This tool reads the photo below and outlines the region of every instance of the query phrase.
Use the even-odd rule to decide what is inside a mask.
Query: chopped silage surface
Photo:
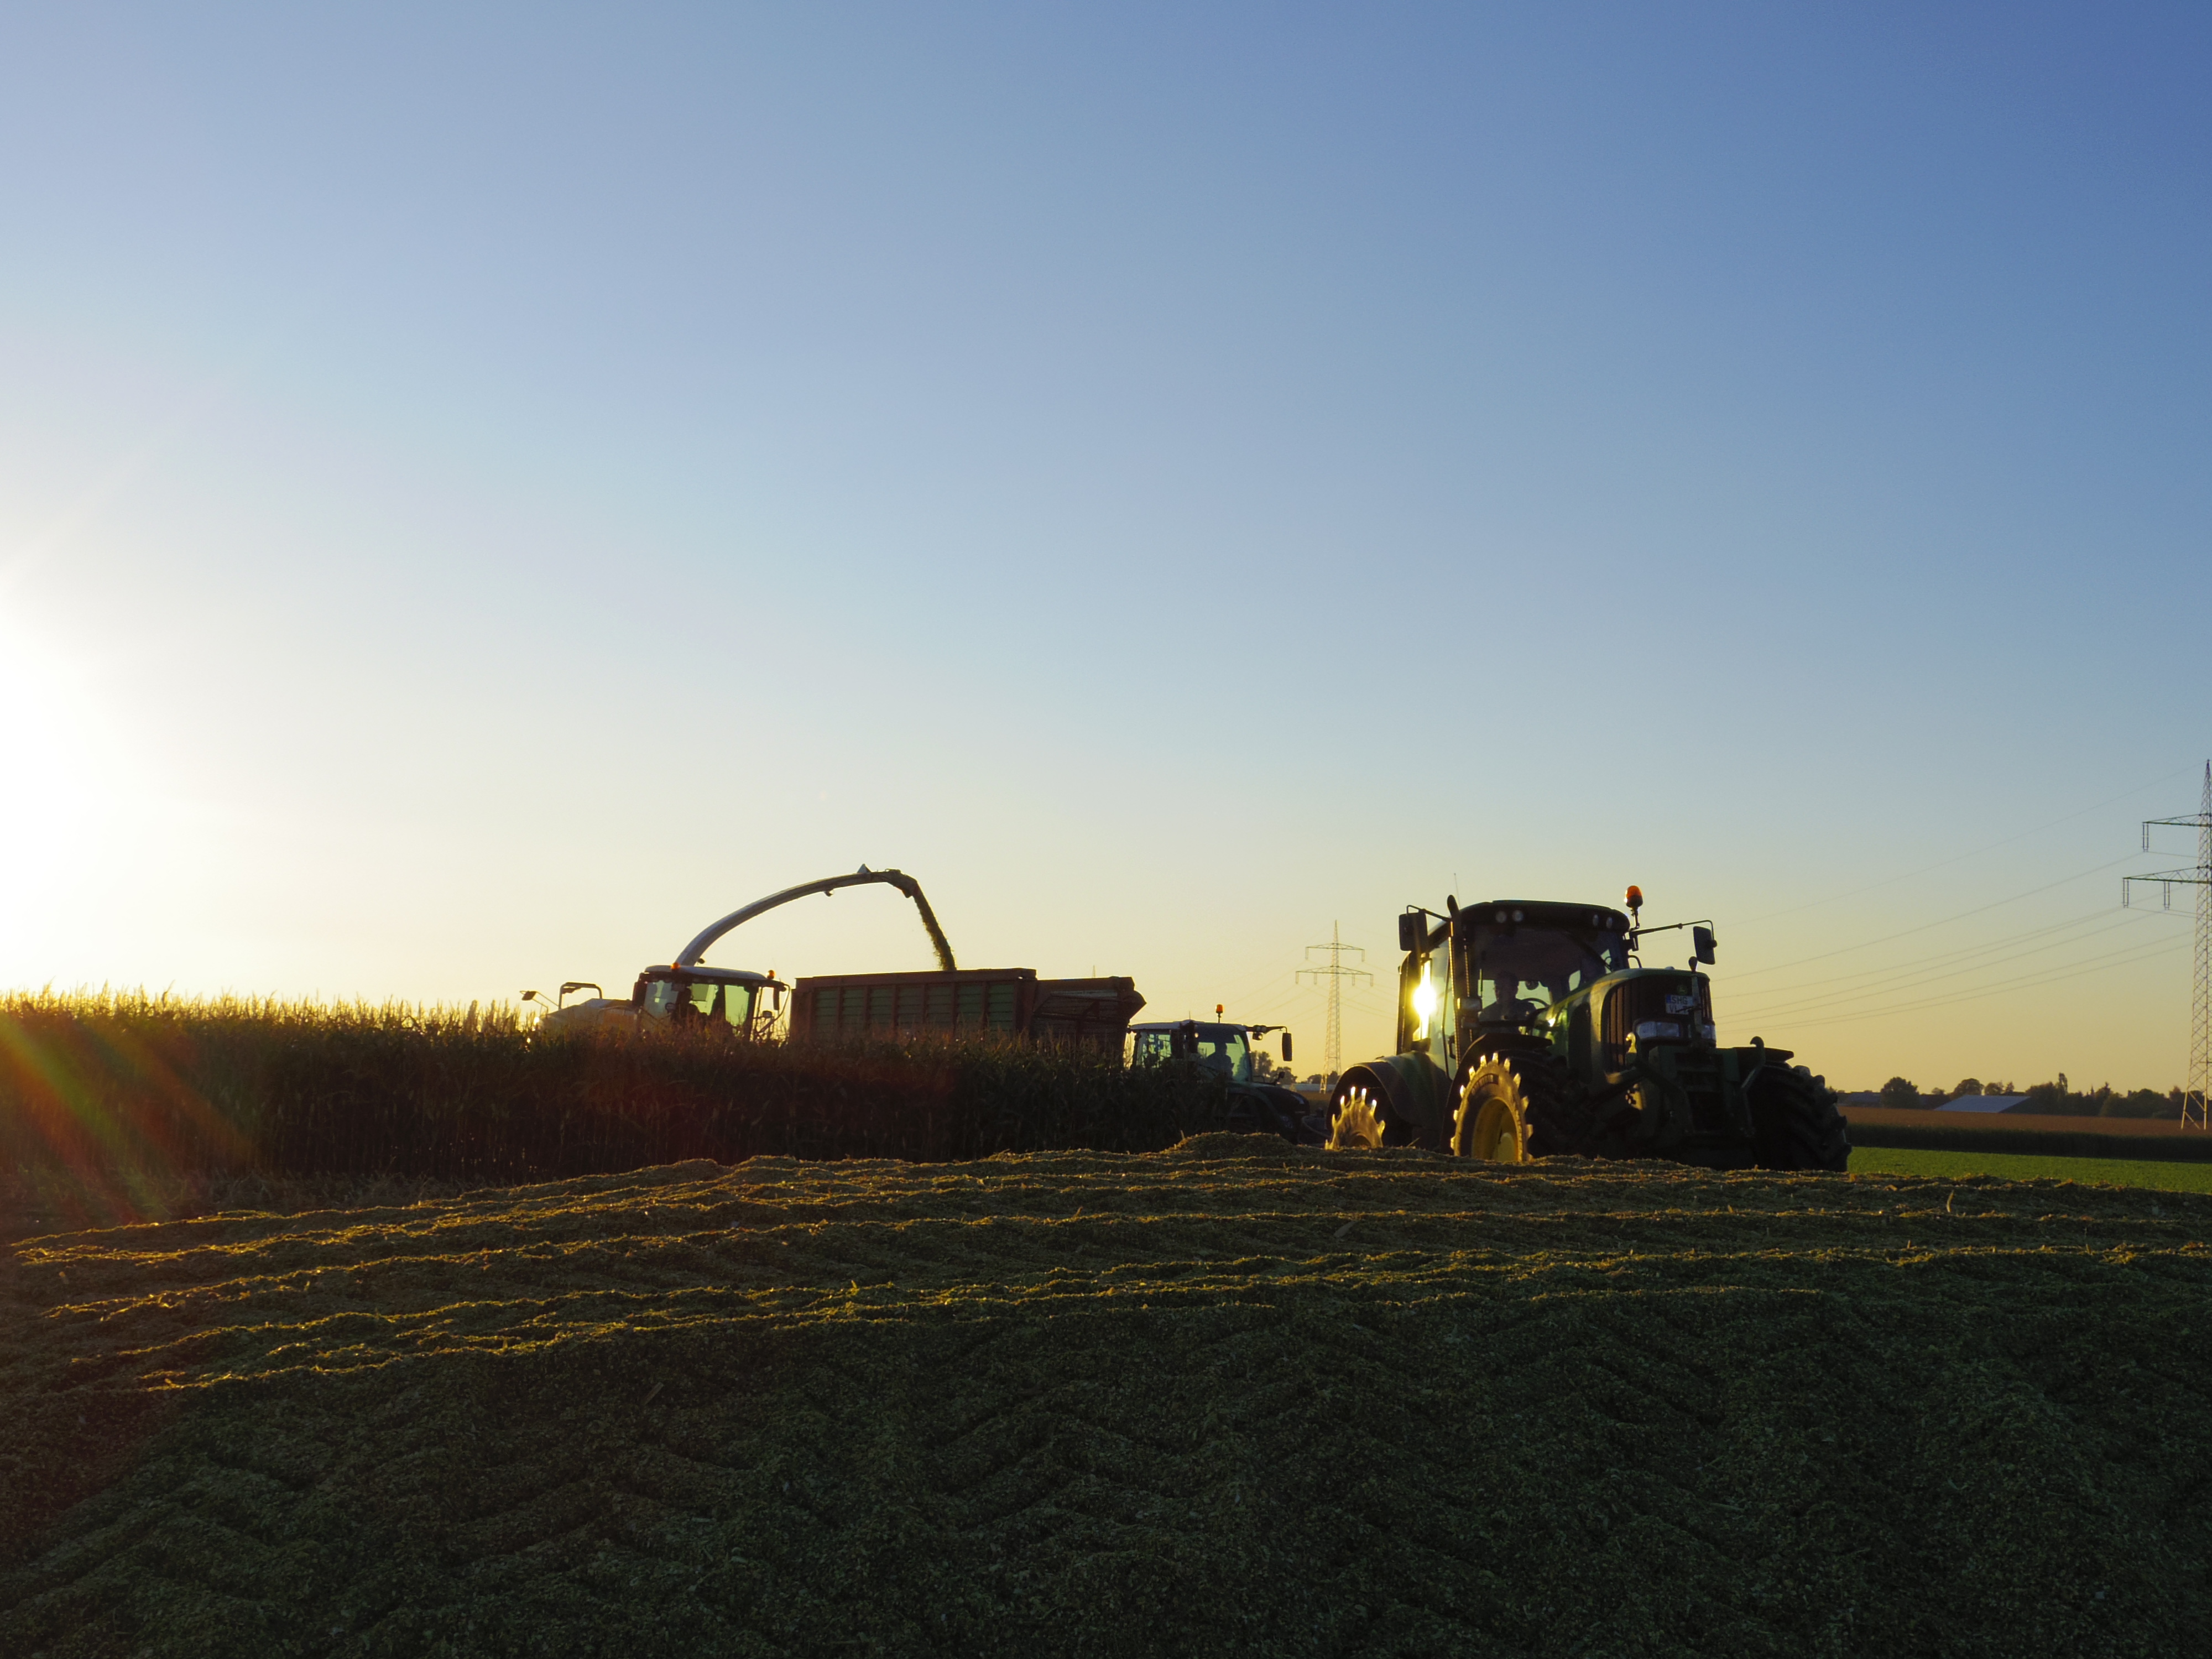
[[[0,1523],[0,1652],[93,1654],[2154,1654],[2192,1650],[2206,1628],[2212,1524],[2212,1198],[2040,1182],[1716,1174],[1652,1164],[1481,1166],[1412,1152],[1329,1154],[1213,1135],[1158,1155],[1047,1154],[958,1165],[701,1164],[380,1209],[205,1219],[22,1241],[9,1254],[0,1382],[8,1427]]]

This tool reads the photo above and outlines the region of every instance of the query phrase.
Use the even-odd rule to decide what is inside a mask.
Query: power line
[[[1282,959],[1262,977],[1252,982],[1244,989],[1235,995],[1220,999],[1231,1009],[1242,1007],[1250,1000],[1279,985],[1282,969],[1293,966],[1304,958],[1285,958]]]
[[[2028,974],[1997,981],[1984,989],[2021,985],[2051,975],[2064,977],[2097,965],[2142,959],[2173,947],[2170,942],[2162,941],[2154,945],[2131,944],[2098,956],[2031,970]],[[1947,1001],[1979,994],[1979,989],[1898,1006],[1916,1007],[1940,1006]],[[1792,1009],[1759,1011],[1752,1017],[1762,1019],[1789,1018]],[[1835,1006],[1824,1000],[1813,1000],[1799,1006],[1799,1011]],[[1915,988],[1908,983],[1887,988],[1901,991]],[[1880,993],[1870,991],[1861,994],[1869,997]]]
[[[1249,1009],[1250,1018],[1248,1022],[1267,1019],[1278,1013],[1295,1006],[1311,1009],[1304,1000],[1308,995],[1314,994],[1316,988],[1295,983],[1292,988],[1267,1001],[1253,1005]],[[1352,1005],[1356,1009],[1358,1005],[1354,999]]]
[[[1747,978],[1848,954],[1946,926],[2065,885],[2108,870],[2140,854],[2129,854],[2060,879],[1996,901],[1886,936],[1783,963],[1747,970],[1737,978]]]
[[[2166,781],[2177,774],[2169,771],[2098,803],[1962,854],[1846,891],[1760,915],[1742,919],[1738,925],[1748,926],[1853,897],[1959,863],[2087,815]]]
[[[1941,1008],[2012,991],[2056,983],[2102,970],[2103,967],[2143,961],[2174,952],[2189,941],[2176,940],[2140,950],[2110,964],[2101,960],[2069,965],[1984,988],[1930,1000],[1915,1000],[1827,1018],[1791,1020],[1791,1029],[1808,1029]]]
[[[1308,946],[1309,959],[1315,951],[1324,951],[1328,953],[1327,967],[1311,966],[1297,969],[1298,977],[1312,975],[1316,983],[1327,980],[1328,994],[1325,1048],[1325,1067],[1331,1081],[1341,1073],[1340,988],[1346,980],[1364,980],[1371,983],[1375,976],[1363,969],[1344,967],[1342,958],[1346,952],[1357,954],[1363,962],[1366,952],[1360,947],[1345,945],[1340,940],[1340,924],[1333,923],[1331,942]]]
[[[1855,990],[1820,992],[1809,995],[1790,995],[1786,1000],[1751,1008],[1751,1016],[1762,1018],[1783,1018],[1808,1008],[1834,1006],[1968,975],[2002,968],[2029,956],[2076,945],[2109,932],[2130,926],[2134,918],[2124,917],[2072,939],[2057,940],[2027,950],[2014,949],[2011,941],[1952,955],[1996,956],[1996,960],[1969,963],[1923,973],[1911,972],[1912,964],[1903,964],[1898,971],[1875,970],[1886,975],[1873,984]],[[2085,959],[2100,962],[2104,957]]]
[[[2196,889],[2195,960],[2191,1051],[2181,1121],[2185,1130],[2194,1119],[2199,1129],[2212,1129],[2212,1116],[2208,1115],[2208,1091],[2212,1091],[2212,761],[2207,761],[2199,813],[2144,822],[2142,828],[2142,850],[2149,851],[2154,827],[2191,827],[2197,830],[2197,861],[2195,866],[2123,878],[2123,907],[2128,904],[2130,882],[2156,883],[2161,890],[2162,908],[2168,908],[2175,885]]]
[[[2111,918],[2112,912],[2100,908],[1983,944],[1939,951],[1926,956],[1889,960],[1870,969],[1854,970],[1748,992],[1750,998],[1787,996],[1817,987],[1843,984],[2007,949],[2031,939]]]

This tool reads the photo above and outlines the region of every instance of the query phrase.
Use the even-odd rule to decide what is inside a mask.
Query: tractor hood
[[[1711,1048],[1717,1046],[1709,978],[1682,969],[1633,969],[1607,976],[1571,994],[1534,1022],[1554,1036],[1565,1028],[1570,1047],[1578,1051],[1587,1043],[1598,1068],[1609,1074],[1620,1073],[1634,1056],[1662,1046]]]

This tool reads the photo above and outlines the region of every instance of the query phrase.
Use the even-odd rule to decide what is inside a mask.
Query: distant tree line
[[[1925,1093],[1906,1078],[1893,1077],[1878,1091],[1881,1106],[1908,1109],[1933,1109],[1960,1097],[1984,1095],[1997,1096],[2020,1094],[2026,1098],[2013,1110],[2026,1114],[2124,1118],[2180,1118],[2185,1092],[2178,1087],[2163,1093],[2147,1088],[2123,1093],[2103,1085],[2093,1090],[2074,1091],[2063,1072],[2052,1081],[2018,1089],[2011,1083],[1964,1078],[1949,1091],[1939,1087]]]

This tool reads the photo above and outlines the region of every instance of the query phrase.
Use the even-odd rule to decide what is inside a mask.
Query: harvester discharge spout
[[[757,901],[711,924],[690,942],[674,959],[675,967],[691,968],[718,939],[747,921],[785,903],[817,893],[827,894],[837,889],[860,884],[880,884],[892,885],[915,902],[943,971],[957,971],[952,951],[916,879],[897,870],[872,871],[864,865],[856,873],[827,878],[784,890]]]

